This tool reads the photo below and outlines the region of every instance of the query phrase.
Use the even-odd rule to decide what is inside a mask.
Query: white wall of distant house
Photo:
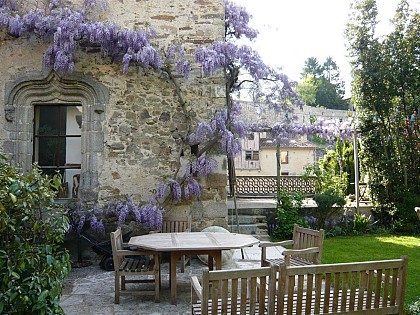
[[[315,148],[311,147],[306,147],[300,148],[290,147],[281,149],[283,152],[287,150],[288,156],[288,163],[281,165],[281,172],[290,175],[303,175],[305,167],[315,162]],[[276,161],[276,147],[264,147],[260,149],[260,155],[259,168],[251,168],[247,169],[243,168],[236,168],[236,176],[276,176],[277,172]]]

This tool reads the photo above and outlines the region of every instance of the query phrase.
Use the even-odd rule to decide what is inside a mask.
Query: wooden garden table
[[[222,250],[238,249],[259,243],[259,240],[250,235],[231,233],[205,232],[184,232],[182,233],[156,233],[131,237],[128,243],[129,245],[158,252],[170,252],[170,277],[171,299],[171,304],[176,305],[177,294],[176,275],[176,263],[178,259],[184,255],[188,256],[195,255],[208,255],[208,266],[211,271],[213,268],[213,258],[217,269],[222,269]]]

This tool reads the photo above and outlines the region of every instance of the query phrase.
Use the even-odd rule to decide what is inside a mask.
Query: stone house
[[[78,51],[75,71],[70,74],[59,74],[42,68],[43,55],[48,45],[36,38],[15,38],[2,31],[0,35],[0,55],[2,59],[0,66],[0,95],[0,142],[4,153],[12,159],[13,163],[26,170],[30,168],[33,162],[38,162],[47,174],[59,170],[63,177],[64,190],[59,194],[63,200],[76,199],[86,203],[99,204],[130,194],[136,202],[148,202],[154,189],[164,177],[173,175],[179,162],[191,154],[189,149],[179,154],[180,135],[185,131],[186,124],[174,86],[168,79],[153,72],[144,72],[135,67],[130,68],[128,74],[123,74],[121,65],[99,55],[96,47],[84,47]],[[192,60],[194,52],[201,46],[224,38],[224,0],[175,0],[170,2],[155,0],[111,0],[104,17],[126,28],[142,28],[148,23],[155,28],[158,36],[155,40],[158,46],[166,49],[173,44],[182,44]],[[199,229],[211,225],[226,226],[227,209],[226,204],[226,161],[220,154],[218,172],[200,181],[204,188],[200,200],[186,201],[169,205],[168,210],[178,214],[191,214],[193,218],[193,229]],[[193,111],[193,126],[202,120],[208,120],[217,108],[225,107],[225,85],[222,73],[207,79],[196,65],[188,80],[181,77],[176,78],[187,104],[187,108]]]

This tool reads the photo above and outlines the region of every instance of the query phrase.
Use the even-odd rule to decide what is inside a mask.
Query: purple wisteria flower
[[[0,6],[0,27],[5,27],[10,34],[17,37],[24,36],[28,38],[35,35],[39,38],[51,43],[44,55],[44,66],[53,69],[58,72],[66,73],[75,71],[75,56],[80,40],[92,44],[99,45],[103,57],[109,56],[113,60],[121,59],[123,72],[127,73],[129,64],[134,62],[145,69],[154,68],[159,70],[162,66],[161,57],[155,48],[151,45],[150,40],[156,37],[156,31],[151,27],[144,30],[135,29],[127,30],[122,28],[111,22],[99,22],[92,19],[89,14],[93,9],[104,10],[107,6],[106,1],[84,0],[82,7],[70,6],[63,1],[56,0],[48,2],[48,10],[39,9],[31,10],[24,14],[19,13],[12,1],[1,1]],[[187,67],[187,63],[183,62],[182,67]],[[183,69],[184,74],[187,69]]]
[[[123,200],[113,201],[104,206],[105,212],[107,217],[113,214],[117,216],[119,225],[125,224],[130,217],[134,217],[138,225],[143,226],[148,229],[157,229],[161,227],[162,221],[162,215],[165,211],[164,209],[158,206],[154,197],[152,197],[150,203],[146,205],[140,207],[133,201],[132,197],[128,196]]]
[[[171,191],[173,199],[177,201],[181,200],[182,196],[182,192],[181,187],[178,181],[173,179],[169,179],[168,181],[168,185]]]
[[[162,226],[164,209],[158,206],[153,198],[152,198],[150,203],[146,205],[143,205],[140,209],[141,215],[143,222],[142,222],[146,228],[150,230],[154,230],[158,229]]]

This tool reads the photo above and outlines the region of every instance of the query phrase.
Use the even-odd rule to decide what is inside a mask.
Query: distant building
[[[235,157],[235,168],[237,176],[275,176],[277,172],[276,161],[276,146],[268,132],[254,132],[248,136],[248,138],[242,140],[242,150],[241,154]],[[291,140],[289,144],[281,146],[281,175],[301,175],[304,173],[306,166],[311,165],[322,157],[325,153],[325,146],[317,144],[309,140],[307,136],[302,136]],[[302,110],[298,109],[293,113],[294,121],[300,123],[308,123],[313,120],[320,119],[335,119],[344,120],[349,118],[348,111],[340,110],[334,110],[304,106]],[[272,110],[264,112],[259,111],[252,103],[245,103],[242,113],[242,117],[245,122],[255,121],[255,116],[261,124],[265,122],[272,125],[285,119],[284,114],[277,114]]]
[[[243,149],[240,155],[235,158],[235,167],[237,176],[255,175],[268,176],[276,175],[276,146],[271,138],[267,138],[267,133],[262,133],[254,132],[250,139],[243,139]],[[302,175],[306,166],[313,164],[319,157],[321,149],[314,144],[306,140],[292,140],[287,146],[281,147],[281,171],[282,175]]]

